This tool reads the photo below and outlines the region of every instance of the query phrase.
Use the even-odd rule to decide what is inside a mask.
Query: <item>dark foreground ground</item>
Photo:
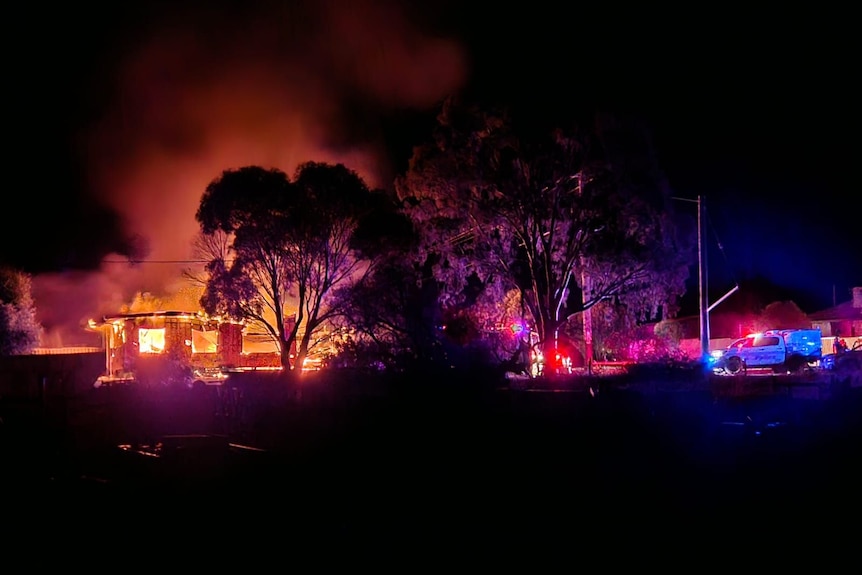
[[[606,562],[685,562],[692,552],[701,554],[690,567],[757,555],[775,566],[812,553],[824,561],[834,559],[858,545],[862,515],[862,392],[849,388],[826,399],[795,399],[785,394],[741,398],[719,397],[708,390],[582,389],[564,393],[517,391],[450,380],[443,385],[391,384],[352,389],[348,384],[305,387],[300,398],[294,389],[253,384],[240,389],[168,390],[104,389],[47,403],[1,403],[0,452],[2,458],[5,529],[27,543],[84,545],[88,549],[179,548],[214,559],[213,549],[234,557],[270,553],[291,558],[325,542],[328,551],[314,556],[321,562],[369,555],[435,557],[485,549],[496,559],[527,550]]]

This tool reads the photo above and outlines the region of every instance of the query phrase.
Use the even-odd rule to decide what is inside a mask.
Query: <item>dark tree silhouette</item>
[[[342,344],[341,363],[367,366],[372,362],[380,362],[388,366],[402,367],[433,364],[442,360],[443,349],[440,344],[439,329],[441,322],[437,301],[438,291],[429,267],[413,265],[407,252],[400,249],[394,252],[361,282],[354,284],[339,292],[343,314],[339,319],[343,328],[352,336]]]
[[[374,267],[385,228],[369,224],[385,200],[384,192],[370,190],[357,174],[343,165],[309,162],[298,166],[293,180],[279,170],[252,166],[226,171],[207,187],[196,215],[203,234],[213,240],[202,244],[217,248],[207,267],[208,279],[202,302],[205,311],[258,322],[280,346],[283,368],[301,367],[324,325],[340,313],[331,296],[335,288],[359,281]],[[230,237],[227,247],[233,258],[223,255],[225,242],[214,240],[219,231]],[[289,312],[295,313],[295,322],[290,330],[284,316]],[[289,349],[297,341],[297,356],[291,366]]]
[[[769,329],[803,329],[811,327],[811,322],[803,311],[792,301],[776,301],[767,305],[756,319],[754,325],[755,331],[763,331]]]

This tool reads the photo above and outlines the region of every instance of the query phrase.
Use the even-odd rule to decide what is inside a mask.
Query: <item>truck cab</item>
[[[768,366],[783,363],[785,359],[786,348],[782,338],[776,335],[755,334],[748,337],[739,339],[728,347],[728,358],[736,357],[741,358],[748,367]]]

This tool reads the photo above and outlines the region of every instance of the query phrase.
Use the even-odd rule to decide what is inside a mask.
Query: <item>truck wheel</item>
[[[793,357],[788,360],[787,364],[787,368],[790,373],[798,374],[802,372],[806,363],[805,361],[798,357]]]
[[[735,356],[728,359],[727,364],[727,371],[732,374],[738,374],[743,368],[743,364],[742,360],[738,357]]]

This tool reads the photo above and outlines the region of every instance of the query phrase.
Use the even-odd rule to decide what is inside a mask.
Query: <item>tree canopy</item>
[[[407,211],[423,234],[418,260],[434,258],[433,270],[443,289],[442,305],[453,307],[472,303],[465,288],[473,282],[473,298],[502,302],[507,292],[514,289],[541,340],[547,340],[568,318],[609,298],[623,305],[628,312],[644,318],[672,310],[683,290],[693,252],[691,241],[678,235],[667,203],[667,194],[658,181],[647,187],[624,172],[617,160],[623,156],[610,148],[602,132],[580,126],[539,129],[507,109],[488,109],[448,100],[441,109],[432,142],[415,148],[407,172],[396,181],[396,189]]]
[[[292,179],[280,170],[251,166],[225,171],[206,188],[196,215],[203,235],[199,245],[209,253],[208,279],[201,303],[207,312],[255,322],[266,330],[281,348],[283,367],[301,367],[321,328],[340,312],[331,296],[334,289],[358,280],[373,267],[377,253],[386,245],[388,214],[394,218],[397,214],[383,191],[370,189],[358,174],[343,165],[308,162],[298,167]],[[288,350],[298,341],[296,360],[291,364]],[[296,321],[285,321],[291,314]]]

